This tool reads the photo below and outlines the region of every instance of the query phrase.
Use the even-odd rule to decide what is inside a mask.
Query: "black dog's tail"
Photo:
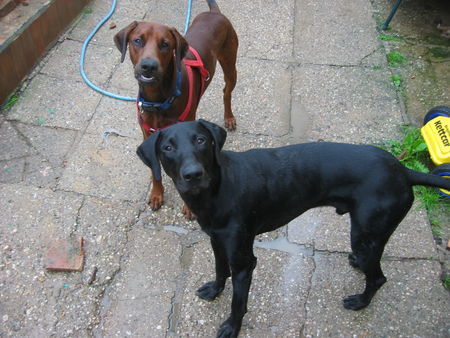
[[[215,0],[207,0],[208,5],[210,10],[210,12],[217,13],[221,13],[219,8]]]
[[[412,185],[421,185],[442,188],[446,190],[450,190],[450,179],[446,178],[436,175],[423,173],[408,169],[407,170],[407,174],[408,178]]]

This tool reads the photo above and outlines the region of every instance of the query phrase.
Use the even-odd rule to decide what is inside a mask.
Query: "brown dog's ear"
[[[176,63],[177,69],[181,69],[181,61],[185,56],[187,52],[188,48],[188,44],[184,37],[174,28],[173,27],[169,29],[176,41],[176,47],[175,51],[176,59]]]
[[[121,62],[123,63],[126,54],[129,38],[129,33],[138,25],[138,21],[133,21],[133,22],[118,32],[114,37],[114,41],[116,46],[119,50],[121,53]]]
[[[160,135],[160,131],[157,131],[149,137],[138,147],[136,152],[139,157],[147,166],[151,168],[153,176],[157,181],[161,181],[161,168],[157,152],[158,152],[157,148]]]
[[[215,124],[205,120],[200,119],[196,122],[200,124],[211,134],[211,135],[214,141],[214,147],[216,160],[220,166],[220,159],[219,154],[224,145],[226,139],[227,133],[223,128]]]

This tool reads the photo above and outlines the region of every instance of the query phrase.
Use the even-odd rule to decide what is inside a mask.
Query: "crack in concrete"
[[[306,337],[305,330],[306,330],[306,326],[308,315],[308,309],[307,304],[311,294],[312,290],[313,280],[316,273],[317,266],[315,257],[316,253],[315,249],[313,247],[312,252],[312,254],[311,258],[313,267],[309,278],[308,279],[307,283],[308,281],[306,296],[303,305],[305,316],[305,320],[302,324],[301,328],[300,329],[300,336],[302,337]]]
[[[96,317],[95,324],[92,328],[88,328],[88,332],[90,336],[95,337],[104,337],[100,332],[105,320],[106,315],[108,311],[111,307],[111,300],[109,296],[110,291],[115,280],[118,275],[122,270],[122,265],[126,256],[127,252],[126,248],[129,242],[129,233],[133,228],[139,222],[142,211],[141,209],[137,209],[137,214],[133,222],[131,222],[125,227],[124,240],[122,249],[119,253],[120,256],[118,266],[112,273],[109,279],[105,280],[105,282],[98,284],[92,287],[98,288],[102,288],[97,298],[97,302],[95,302],[94,315]]]
[[[176,284],[174,294],[171,300],[171,308],[168,317],[168,328],[165,337],[172,337],[176,336],[176,329],[178,325],[182,304],[182,300],[186,284],[188,271],[191,264],[192,264],[193,254],[194,253],[193,242],[182,247],[182,251],[179,260],[181,268],[181,272],[176,278]]]

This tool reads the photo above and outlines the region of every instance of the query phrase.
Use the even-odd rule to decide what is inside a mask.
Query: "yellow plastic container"
[[[421,128],[421,133],[426,143],[432,160],[436,165],[440,165],[444,163],[450,163],[450,117],[439,116],[431,120],[427,123]]]

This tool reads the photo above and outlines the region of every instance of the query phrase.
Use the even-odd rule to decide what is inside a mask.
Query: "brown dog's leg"
[[[162,184],[162,179],[161,181],[157,181],[153,176],[152,179],[152,187],[148,202],[152,210],[156,210],[160,209],[164,202],[164,188]],[[141,132],[142,130],[144,140],[146,140],[151,134],[141,126]]]
[[[153,178],[152,179],[152,187],[148,203],[150,206],[152,210],[157,210],[163,205],[164,201],[164,187],[163,189],[162,181],[158,181]]]
[[[236,33],[232,27],[230,27],[230,32],[229,36],[226,41],[218,58],[220,64],[223,71],[224,75],[225,86],[223,90],[224,112],[224,123],[225,127],[229,130],[236,130],[236,121],[234,116],[232,112],[231,103],[231,94],[235,87],[237,79],[236,62],[237,57],[238,39]]]
[[[196,219],[196,215],[192,212],[186,204],[183,204],[182,211],[182,212],[188,220],[192,220]]]

